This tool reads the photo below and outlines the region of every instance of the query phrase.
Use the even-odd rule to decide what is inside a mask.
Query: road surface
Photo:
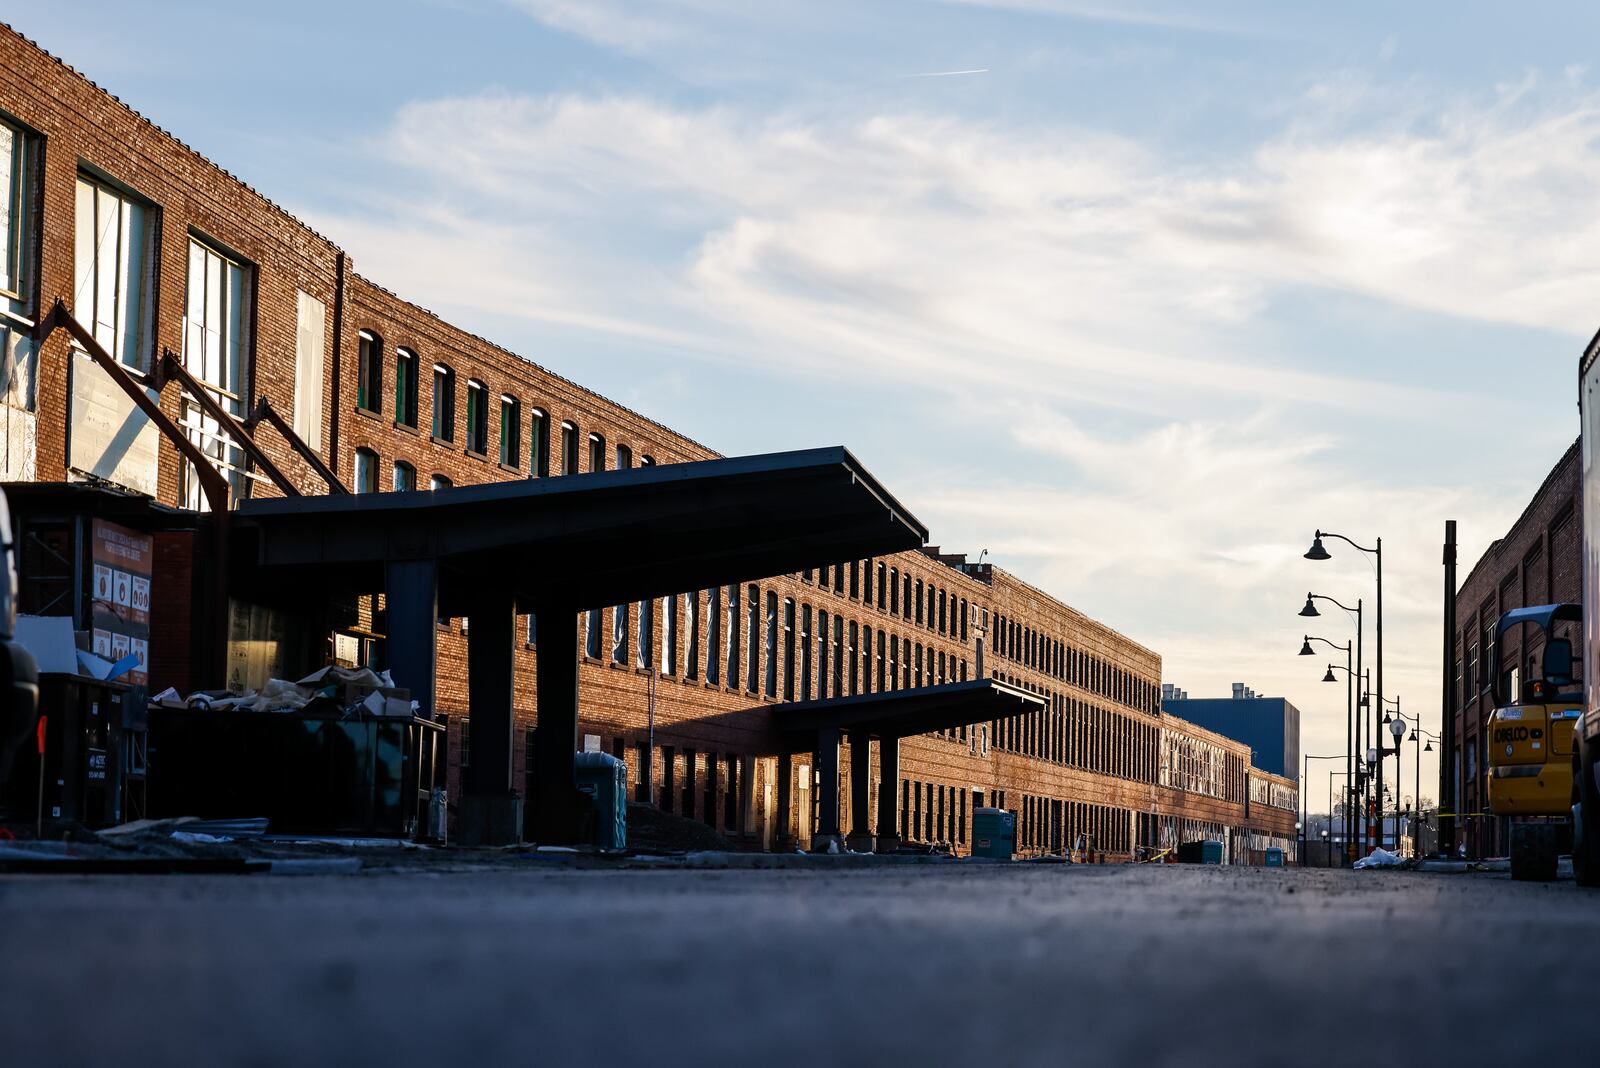
[[[0,877],[0,1002],[5,1012],[0,1062],[9,1065],[351,1065],[786,1064],[1499,1065],[1600,1063],[1595,1044],[1600,895],[1562,884],[1517,884],[1502,876],[1180,867],[936,866],[833,870],[590,871],[529,862],[529,869],[304,877]]]

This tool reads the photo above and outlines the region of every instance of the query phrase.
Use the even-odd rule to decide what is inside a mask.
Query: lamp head
[[[1366,762],[1368,766],[1375,765],[1378,758],[1378,754],[1376,748],[1368,747],[1366,754]]]
[[[1309,637],[1306,637],[1303,641],[1302,649],[1300,651],[1298,655],[1303,656],[1307,656],[1314,655],[1314,652],[1309,643]]]
[[[1424,748],[1424,752],[1432,752],[1433,748],[1430,740],[1426,744]]]
[[[1389,729],[1396,741],[1397,746],[1403,738],[1407,730],[1407,726],[1404,720],[1399,718],[1395,718],[1389,722]]]
[[[1321,534],[1319,530],[1316,535],[1313,543],[1311,547],[1304,555],[1306,559],[1318,561],[1328,560],[1332,557],[1327,551],[1323,545]]]
[[[1333,673],[1333,668],[1330,664],[1322,681],[1326,683],[1332,683],[1337,681]]]
[[[1308,592],[1305,605],[1298,614],[1303,617],[1317,617],[1321,615],[1314,603],[1312,594]]]

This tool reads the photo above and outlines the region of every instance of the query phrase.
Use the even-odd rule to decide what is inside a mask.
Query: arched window
[[[416,490],[416,471],[412,465],[404,461],[397,461],[393,464],[392,475],[392,490],[396,492],[409,492]]]
[[[447,364],[435,363],[433,367],[432,426],[431,432],[434,439],[449,444],[454,441],[455,419],[455,373]]]
[[[502,394],[500,401],[500,414],[499,461],[502,466],[515,469],[520,467],[521,427],[520,402],[514,397],[508,394]]]
[[[588,435],[589,449],[589,471],[594,472],[600,472],[606,470],[606,445],[604,437],[596,432],[592,432]]]
[[[549,417],[545,411],[536,408],[531,410],[530,431],[530,441],[531,457],[530,476],[535,477],[546,477],[549,473]]]
[[[418,360],[415,354],[408,349],[401,347],[396,349],[395,401],[395,423],[416,429],[418,422]]]
[[[619,470],[627,470],[633,468],[633,457],[631,449],[626,445],[618,443],[615,447],[615,467]]]
[[[575,423],[569,422],[563,422],[561,426],[562,454],[562,462],[561,473],[565,475],[573,475],[579,473],[579,430]]]
[[[377,493],[377,482],[378,456],[373,450],[358,447],[355,452],[354,483],[354,493]]]
[[[486,456],[488,429],[487,387],[481,381],[469,380],[466,391],[467,410],[466,415],[466,451]]]
[[[430,490],[436,491],[451,488],[453,484],[451,479],[445,475],[437,473],[431,476],[430,483]]]
[[[368,330],[361,330],[359,337],[357,407],[375,413],[381,412],[382,367],[382,341],[380,336]]]
[[[639,467],[653,467],[656,463],[655,459],[650,454],[641,454],[639,461]]]

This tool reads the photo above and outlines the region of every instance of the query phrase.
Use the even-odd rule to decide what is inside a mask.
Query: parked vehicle
[[[1583,548],[1584,652],[1586,663],[1600,665],[1600,569],[1600,465],[1596,450],[1600,447],[1600,346],[1590,344],[1580,364],[1580,386]],[[1586,671],[1584,703],[1573,737],[1571,804],[1572,822],[1572,858],[1575,877],[1581,886],[1600,886],[1600,670]]]
[[[1559,856],[1571,849],[1574,731],[1582,712],[1583,683],[1575,674],[1572,637],[1582,625],[1583,607],[1578,604],[1555,604],[1510,610],[1501,616],[1495,628],[1491,676],[1495,710],[1488,721],[1487,754],[1489,767],[1488,804],[1493,814],[1514,818],[1510,826],[1510,860],[1513,879],[1549,881],[1556,879]],[[1529,677],[1523,677],[1523,664],[1502,663],[1503,635],[1513,627],[1536,630],[1541,641],[1537,663],[1531,655],[1524,660]],[[1523,650],[1533,647],[1525,636]]]

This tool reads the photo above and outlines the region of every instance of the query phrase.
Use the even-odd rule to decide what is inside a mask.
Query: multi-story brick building
[[[147,657],[149,688],[250,687],[331,661],[385,663],[383,598],[375,594],[298,613],[250,601],[227,581],[232,560],[211,515],[239,498],[296,493],[430,491],[500,480],[555,478],[716,458],[713,450],[432,314],[364,279],[342,249],[6,27],[0,33],[0,171],[4,171],[0,327],[6,361],[0,476],[17,492],[24,549],[24,611],[75,615],[82,630],[94,609],[81,588],[94,515],[151,542]],[[993,804],[1016,811],[1023,850],[1063,850],[1084,833],[1116,857],[1204,832],[1287,840],[1294,820],[1280,780],[1252,810],[1247,749],[1161,713],[1159,656],[998,568],[927,548],[878,559],[821,562],[814,569],[595,610],[579,615],[582,744],[624,757],[635,797],[704,822],[754,847],[812,834],[817,778],[810,755],[774,752],[771,709],[784,703],[910,689],[990,676],[1043,697],[1040,712],[903,739],[899,764],[900,838],[969,849],[972,809]],[[449,721],[452,797],[473,754],[463,619],[439,620],[437,683],[427,710]],[[536,624],[529,616],[517,638],[515,722],[530,736],[537,726]]]
[[[1516,608],[1556,603],[1579,603],[1582,599],[1581,469],[1579,445],[1576,441],[1554,466],[1510,530],[1490,545],[1459,587],[1456,599],[1453,676],[1455,681],[1454,752],[1442,755],[1455,778],[1455,795],[1461,816],[1455,822],[1456,845],[1465,844],[1470,856],[1505,855],[1509,845],[1507,819],[1487,814],[1488,751],[1485,725],[1494,708],[1491,690],[1495,625],[1503,613]],[[1502,670],[1511,675],[1538,664],[1538,649],[1544,637],[1528,626],[1508,629],[1500,655]],[[1575,631],[1561,634],[1581,646],[1575,624],[1561,624]]]

